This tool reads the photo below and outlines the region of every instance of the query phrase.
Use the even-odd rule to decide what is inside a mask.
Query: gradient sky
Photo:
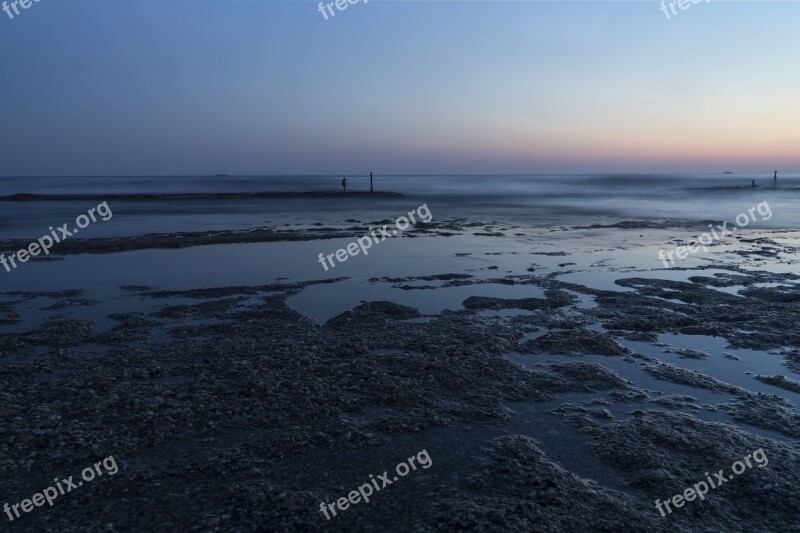
[[[0,60],[3,102],[0,106],[0,175],[276,174],[459,173],[712,172],[729,169],[741,172],[800,171],[800,3],[703,1],[667,20],[656,2],[484,2],[430,1],[357,3],[326,22],[313,2],[301,1],[42,0],[12,20],[0,11]]]

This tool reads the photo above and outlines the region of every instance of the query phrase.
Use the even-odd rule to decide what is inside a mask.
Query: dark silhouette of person
[[[774,171],[774,176],[773,187],[776,187],[777,183],[777,170]]]
[[[752,188],[755,188],[755,181],[753,178],[752,183]]]
[[[341,184],[343,188],[343,192],[346,192],[347,181],[346,178],[343,177]]]

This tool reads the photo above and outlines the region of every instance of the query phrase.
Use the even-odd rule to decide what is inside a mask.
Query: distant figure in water
[[[343,188],[343,192],[346,192],[347,181],[346,178],[343,178],[341,182],[341,184]]]
[[[774,171],[774,176],[773,187],[775,188],[777,185],[777,170]]]
[[[752,188],[755,188],[755,181],[753,178],[752,183]]]

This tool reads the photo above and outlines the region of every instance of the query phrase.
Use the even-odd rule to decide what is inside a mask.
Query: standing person
[[[774,173],[773,187],[775,188],[777,185],[777,170],[775,170]]]
[[[752,183],[752,188],[755,188],[755,181],[753,178]]]
[[[341,184],[343,188],[343,192],[346,192],[347,181],[346,178],[343,177]]]

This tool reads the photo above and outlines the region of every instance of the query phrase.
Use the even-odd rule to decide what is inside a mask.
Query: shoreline
[[[279,279],[265,270],[262,283],[191,279],[187,289],[175,289],[158,273],[143,283],[136,268],[124,269],[109,293],[100,279],[71,279],[70,291],[37,292],[25,282],[0,295],[0,376],[7,412],[25,415],[0,417],[0,430],[9,436],[9,450],[0,462],[6,499],[17,502],[45,486],[55,473],[76,471],[95,460],[97,446],[118,461],[121,474],[68,496],[76,503],[26,516],[20,530],[61,529],[102,521],[122,530],[152,529],[168,519],[178,529],[253,531],[264,523],[275,529],[353,531],[385,524],[385,516],[400,516],[403,530],[498,530],[496,516],[518,517],[502,531],[530,531],[529,523],[546,524],[550,530],[582,530],[602,516],[605,529],[665,531],[678,528],[785,530],[795,517],[790,496],[800,490],[800,451],[790,443],[800,435],[800,418],[791,402],[798,399],[800,357],[781,348],[800,345],[800,335],[785,326],[800,318],[800,289],[792,275],[743,270],[748,259],[781,261],[791,246],[763,238],[736,238],[745,251],[672,281],[675,270],[637,272],[604,261],[631,246],[626,240],[655,229],[646,223],[536,230],[466,218],[418,226],[411,237],[460,235],[474,240],[453,247],[457,239],[408,241],[413,247],[434,249],[445,262],[420,262],[419,273],[390,277],[376,256],[373,272],[358,275],[364,291],[325,321],[315,322],[308,311],[333,294],[359,290],[348,277]],[[671,513],[668,525],[652,504],[755,449],[762,449],[771,462],[710,494],[698,512]],[[318,506],[421,450],[427,450],[434,464],[327,522]],[[285,240],[361,233],[369,223],[350,219],[351,226],[263,232]],[[612,291],[558,276],[592,266],[620,277]],[[460,304],[429,312],[420,305],[433,296],[437,301],[457,290]],[[114,253],[116,238],[63,242]],[[124,498],[143,511],[119,517],[108,510]],[[187,239],[178,233],[145,236],[171,248]],[[753,350],[775,361],[771,367],[750,356]],[[412,296],[416,303],[403,302],[388,289]],[[201,232],[197,238],[219,238],[222,232]],[[711,337],[722,339],[718,348],[703,344]],[[232,238],[246,237],[249,232],[231,230]],[[513,295],[498,293],[497,286],[509,287]]]
[[[462,309],[427,315],[415,308],[386,301],[364,302],[318,325],[287,304],[293,294],[341,280],[170,291],[141,286],[121,286],[131,299],[152,304],[147,310],[113,315],[110,329],[64,316],[2,339],[0,357],[8,411],[27,413],[23,423],[5,416],[0,427],[11,439],[8,457],[0,459],[7,498],[15,501],[44,487],[51,472],[72,471],[95,459],[94,444],[112,452],[120,466],[120,475],[69,496],[76,504],[61,507],[48,526],[65,529],[99,514],[110,523],[109,504],[124,498],[134,501],[143,512],[113,519],[119,529],[147,529],[168,517],[178,528],[249,530],[266,523],[278,529],[350,531],[382,522],[385,515],[404,516],[403,527],[423,531],[466,529],[498,531],[492,518],[499,512],[522,520],[504,531],[529,531],[525,524],[544,521],[555,530],[574,530],[604,514],[608,528],[668,531],[651,502],[688,487],[703,471],[725,467],[734,458],[762,448],[771,463],[707,497],[703,513],[672,513],[670,527],[733,527],[777,531],[791,522],[795,510],[787,503],[800,487],[800,451],[771,436],[776,431],[789,439],[800,436],[800,423],[783,424],[795,411],[784,399],[744,389],[700,371],[677,369],[709,354],[667,352],[657,343],[663,333],[720,335],[740,348],[758,341],[764,350],[798,341],[770,317],[776,312],[791,322],[798,313],[783,289],[763,287],[778,278],[757,273],[694,278],[686,283],[630,277],[622,285],[636,289],[634,294],[597,290],[544,276],[516,273],[508,282],[542,287],[543,298],[467,298]],[[424,448],[434,465],[328,523],[319,512],[319,504]],[[27,301],[63,310],[96,306],[89,291],[62,293],[7,293],[0,295],[10,320],[25,320]],[[748,325],[759,338],[740,338],[727,308],[740,297],[749,303]],[[465,285],[478,281],[456,273],[382,282]],[[30,455],[29,433],[55,436],[28,468],[16,459]],[[713,287],[746,281],[743,297],[723,293]],[[44,526],[46,513],[26,516],[23,531]],[[629,349],[630,338],[654,343],[646,353]],[[656,375],[661,385],[631,380],[642,372]],[[579,308],[579,295],[591,295],[597,307]],[[580,457],[567,453],[566,442],[579,443]],[[211,479],[197,481],[195,471],[219,472]],[[736,425],[718,423],[713,416],[725,412]],[[221,485],[230,498],[218,498]]]

